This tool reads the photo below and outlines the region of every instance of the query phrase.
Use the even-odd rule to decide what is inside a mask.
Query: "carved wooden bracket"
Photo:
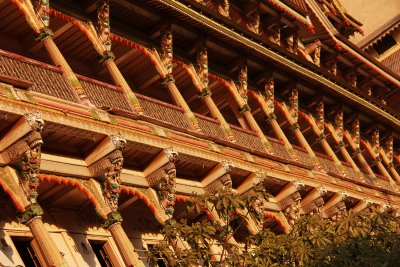
[[[85,160],[89,167],[88,168],[93,177],[98,178],[102,185],[103,195],[106,203],[112,212],[117,212],[118,206],[118,202],[120,191],[121,178],[120,177],[123,166],[123,158],[122,151],[127,141],[119,134],[106,137],[93,151]]]
[[[217,193],[219,190],[224,189],[228,191],[232,191],[232,182],[231,178],[230,173],[233,170],[234,166],[231,162],[225,161],[223,161],[220,163],[212,169],[208,175],[203,179],[202,183],[204,186],[204,190],[209,193]]]
[[[20,187],[30,204],[36,204],[38,194],[37,193],[37,188],[39,185],[39,180],[38,175],[40,170],[41,154],[41,148],[43,141],[40,133],[43,129],[44,123],[40,112],[26,113],[21,119],[17,121],[11,129],[0,141],[0,151],[5,164],[14,164],[20,172],[19,179]]]
[[[302,207],[304,214],[311,214],[311,215],[315,213],[320,214],[322,208],[325,203],[322,197],[319,197],[314,200],[308,203]]]
[[[289,225],[293,226],[299,218],[300,216],[301,202],[300,204],[301,198],[301,196],[299,192],[295,192],[278,203],[278,204],[283,212],[288,221]]]
[[[175,163],[178,157],[178,153],[172,148],[166,148],[161,152],[145,170],[146,179],[151,187],[157,191],[160,203],[166,214],[172,216],[174,211],[175,200],[176,182],[176,168]]]

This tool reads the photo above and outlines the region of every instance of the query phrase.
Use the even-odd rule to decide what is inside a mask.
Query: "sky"
[[[400,14],[400,0],[339,0],[346,9],[348,13],[363,24],[362,28],[364,31],[364,36],[357,34],[349,40],[356,44],[366,37],[386,22],[390,20]]]

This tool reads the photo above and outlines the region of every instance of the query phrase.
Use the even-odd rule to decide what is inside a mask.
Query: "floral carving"
[[[229,0],[219,0],[220,4],[218,6],[218,12],[222,15],[226,17],[229,17],[229,9],[230,7]]]
[[[297,88],[293,88],[290,93],[289,100],[289,112],[292,118],[294,123],[297,123],[298,119],[298,90]]]
[[[240,66],[238,73],[238,81],[237,85],[239,93],[247,105],[248,99],[248,94],[247,96],[248,91],[247,87],[248,87],[247,81],[248,79],[247,70],[247,66],[244,64]]]
[[[49,27],[50,17],[49,11],[50,12],[49,0],[34,0],[33,4],[36,12],[36,14],[40,21],[42,21],[42,22],[45,27]]]
[[[161,42],[160,57],[169,75],[172,75],[173,67],[173,36],[171,30],[167,30],[162,32],[161,37]]]
[[[176,171],[175,167],[164,170],[166,171],[165,172],[165,176],[160,181],[158,194],[159,194],[161,206],[164,208],[166,214],[172,216],[174,211],[175,200],[176,176]]]
[[[343,140],[344,129],[343,126],[343,110],[344,109],[340,108],[336,111],[334,118],[334,128],[338,137],[339,137],[339,141],[342,142]]]
[[[44,126],[44,122],[41,113],[37,111],[33,111],[35,112],[25,114],[24,116],[26,120],[31,127],[33,131],[40,132],[42,132]]]
[[[112,141],[115,146],[116,149],[119,150],[123,150],[127,142],[123,137],[121,134],[115,134],[117,135],[112,135],[111,138]]]
[[[208,87],[209,80],[208,77],[208,55],[207,48],[203,46],[197,53],[196,66],[196,71],[202,82],[204,86],[203,90],[204,89]]]
[[[103,192],[106,202],[112,211],[116,212],[118,208],[118,203],[120,191],[121,178],[120,177],[123,166],[123,156],[120,157],[110,158],[110,164],[106,171],[104,175],[103,188]]]
[[[260,19],[260,14],[258,9],[250,15],[248,20],[247,27],[253,32],[257,34],[259,33]]]
[[[386,155],[389,161],[389,164],[392,164],[393,162],[393,155],[394,157],[393,150],[393,136],[389,136],[386,140],[385,144],[386,146]]]
[[[353,141],[355,145],[357,150],[361,149],[360,148],[360,123],[359,119],[355,119],[352,124],[353,136]]]
[[[336,59],[334,57],[330,57],[326,62],[326,64],[325,65],[328,71],[329,72],[334,75],[338,74],[337,73],[337,68]]]
[[[325,133],[324,132],[324,105],[323,101],[319,101],[316,106],[316,122],[321,134]]]
[[[274,111],[274,78],[271,76],[265,80],[264,89],[264,100],[265,100],[268,107],[272,114]]]
[[[372,135],[372,148],[377,157],[379,157],[379,152],[380,142],[379,138],[380,140],[379,130],[377,129],[375,129]]]
[[[100,0],[98,1],[97,12],[97,31],[100,38],[103,43],[108,51],[112,50],[111,49],[110,28],[110,17],[109,4],[109,0]]]

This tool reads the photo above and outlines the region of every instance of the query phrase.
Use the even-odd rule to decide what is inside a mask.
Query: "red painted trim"
[[[96,210],[96,212],[99,212],[101,216],[104,220],[107,220],[107,214],[102,211],[102,208],[100,204],[93,195],[84,185],[77,181],[71,179],[71,178],[52,175],[43,174],[39,174],[39,179],[42,181],[53,182],[58,184],[62,184],[68,186],[74,187],[79,189],[89,200],[94,206]]]
[[[1,178],[0,180],[0,185],[6,194],[10,195],[9,196],[16,208],[19,212],[23,212],[25,211],[25,207],[24,206],[18,199],[18,197],[16,193],[15,194]]]
[[[274,214],[270,212],[265,212],[264,215],[264,219],[269,218],[273,218],[280,226],[285,232],[289,230],[282,221],[279,217]]]
[[[143,194],[139,191],[133,188],[132,188],[125,186],[121,186],[121,192],[123,192],[129,195],[132,195],[137,197],[147,205],[153,213],[157,221],[161,223],[163,226],[165,223],[165,222],[160,214],[157,209],[155,205],[153,205],[149,199]]]
[[[35,65],[39,67],[45,68],[59,73],[63,73],[63,70],[59,67],[52,65],[39,61],[26,57],[22,56],[12,52],[7,51],[0,49],[0,55],[4,56],[31,64]]]

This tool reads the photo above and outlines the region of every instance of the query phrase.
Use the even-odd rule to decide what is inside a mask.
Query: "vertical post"
[[[41,208],[37,203],[33,205],[29,206],[23,214],[21,214],[19,218],[21,222],[29,227],[32,234],[35,239],[46,262],[46,266],[53,266],[57,267],[68,266],[50,235],[43,224],[42,219],[43,212]]]
[[[29,25],[33,30],[36,36],[36,40],[41,41],[46,49],[50,57],[54,63],[62,68],[71,88],[79,101],[83,104],[93,106],[92,104],[86,95],[80,82],[65,59],[52,38],[53,34],[50,28],[48,28],[49,24],[49,1],[46,0],[42,1],[36,1],[37,3],[34,8],[30,0],[13,0],[12,3],[16,5],[23,13]]]

